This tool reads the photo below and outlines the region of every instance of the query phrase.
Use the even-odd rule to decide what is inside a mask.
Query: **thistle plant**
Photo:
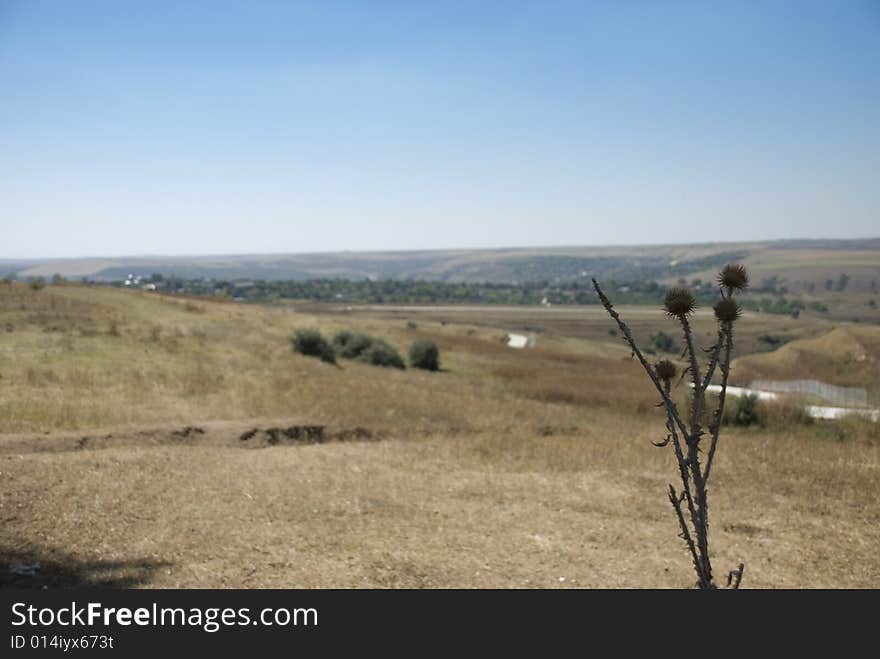
[[[662,399],[658,406],[666,409],[666,437],[653,445],[661,448],[671,445],[677,463],[681,492],[670,483],[667,494],[680,528],[680,534],[692,559],[699,589],[716,589],[710,557],[708,529],[708,486],[719,437],[729,375],[735,324],[742,312],[733,296],[748,287],[748,275],[743,265],[727,264],[718,275],[720,298],[713,308],[718,327],[716,342],[706,350],[708,363],[702,372],[689,318],[697,307],[692,293],[687,288],[672,288],[667,292],[664,303],[664,312],[680,324],[684,340],[683,356],[688,361],[680,376],[689,375],[692,387],[689,396],[689,414],[680,412],[671,395],[672,384],[678,373],[677,365],[667,360],[662,360],[653,365],[649,364],[635,342],[629,328],[616,311],[596,280],[591,280],[601,302],[617,325],[625,340],[655,386]],[[703,425],[706,416],[706,391],[717,369],[721,375],[721,387],[716,406],[705,429]],[[727,574],[727,586],[738,589],[743,576],[744,564],[740,563],[738,567]]]

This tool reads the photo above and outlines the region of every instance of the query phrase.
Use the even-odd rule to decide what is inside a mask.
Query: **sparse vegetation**
[[[379,309],[346,314],[296,311],[195,300],[204,312],[187,313],[181,299],[71,283],[34,293],[25,282],[0,287],[0,322],[12,324],[0,352],[0,458],[13,458],[14,469],[3,469],[3,506],[14,511],[0,528],[0,573],[10,561],[41,562],[46,575],[59,556],[91,567],[94,580],[135,578],[149,587],[274,587],[288,582],[301,587],[679,587],[690,560],[684,551],[633,551],[633,547],[665,547],[670,537],[669,503],[645,494],[664,486],[673,454],[644,447],[657,438],[657,399],[628,348],[608,334],[609,322],[601,307],[570,313],[487,312],[485,308],[442,312],[446,327],[430,309],[407,312],[420,328],[417,336],[407,331],[399,314]],[[760,426],[723,428],[725,446],[716,455],[711,485],[713,562],[732,563],[748,541],[749,569],[742,585],[752,587],[865,587],[876,583],[880,481],[877,477],[878,426],[864,420],[791,423],[783,415],[799,413],[759,401]],[[830,336],[825,321],[750,314],[738,321],[737,354],[750,350],[760,334],[793,336],[792,345],[753,358],[769,363],[767,377],[779,377],[806,363],[832,375],[838,362],[870,379],[880,328],[843,325]],[[290,357],[293,327],[318,327],[328,340],[339,330],[383,336],[391,345],[408,346],[418,337],[435,340],[450,371],[423,388],[424,374],[357,367],[337,370],[312,359]],[[273,449],[253,450],[271,439],[263,432],[246,442],[239,438],[252,428],[283,428],[326,425],[328,434],[360,426],[389,440],[300,447],[282,435]],[[660,324],[657,308],[622,309],[636,338],[647,345]],[[504,332],[528,325],[546,328],[536,349],[514,351],[499,341]],[[715,321],[698,311],[691,324],[702,340]],[[837,534],[818,533],[834,514],[848,520]],[[747,362],[731,370],[746,377],[759,366]],[[187,426],[204,427],[204,434],[174,435]],[[119,323],[120,337],[107,336],[112,321]],[[161,326],[157,342],[150,341],[151,326]]]
[[[790,337],[767,334],[763,334],[758,337],[758,341],[761,345],[761,350],[772,351],[784,345],[792,339]]]
[[[189,312],[196,313],[200,313],[204,312],[204,308],[196,304],[189,300],[184,303],[184,309]]]
[[[827,313],[829,309],[827,305],[821,302],[815,301],[806,301],[799,299],[790,299],[783,296],[771,298],[765,297],[758,299],[744,300],[742,306],[744,309],[774,314],[789,315],[794,318],[798,318],[802,310],[808,310],[820,313]]]

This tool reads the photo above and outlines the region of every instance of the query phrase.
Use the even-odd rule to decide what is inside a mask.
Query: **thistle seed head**
[[[726,264],[717,277],[719,284],[730,292],[737,291],[741,291],[748,287],[749,281],[748,274],[744,266],[740,264]]]
[[[661,360],[655,364],[655,370],[659,379],[665,382],[672,380],[677,375],[677,369],[674,363],[668,360]]]
[[[667,314],[672,317],[683,318],[693,312],[695,307],[695,299],[689,290],[685,288],[671,288],[666,295],[664,305],[664,309]]]
[[[741,307],[731,298],[723,298],[716,303],[713,308],[716,318],[722,322],[734,322],[741,316]]]

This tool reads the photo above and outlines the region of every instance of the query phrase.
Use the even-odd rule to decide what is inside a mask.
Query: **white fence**
[[[804,409],[809,417],[820,419],[837,419],[850,414],[858,415],[876,422],[880,421],[880,409],[871,409],[844,407],[833,407],[806,405]],[[748,395],[754,395],[760,400],[774,400],[778,399],[778,393],[738,387],[727,386],[727,395],[736,397]],[[720,393],[721,385],[707,385],[707,391],[711,393]]]
[[[845,406],[867,406],[868,401],[866,388],[842,387],[828,384],[815,380],[787,380],[783,381],[763,380],[755,380],[750,383],[750,389],[783,393],[794,393],[814,395],[834,404]]]
[[[534,348],[536,344],[536,338],[534,334],[527,335],[513,334],[507,334],[507,345],[510,347],[520,349],[527,348]]]

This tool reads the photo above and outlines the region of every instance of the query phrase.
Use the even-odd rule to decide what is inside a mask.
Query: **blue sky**
[[[810,237],[866,237],[880,234],[880,2],[473,2],[163,2],[0,0],[0,257],[335,251],[550,245],[638,244]]]

